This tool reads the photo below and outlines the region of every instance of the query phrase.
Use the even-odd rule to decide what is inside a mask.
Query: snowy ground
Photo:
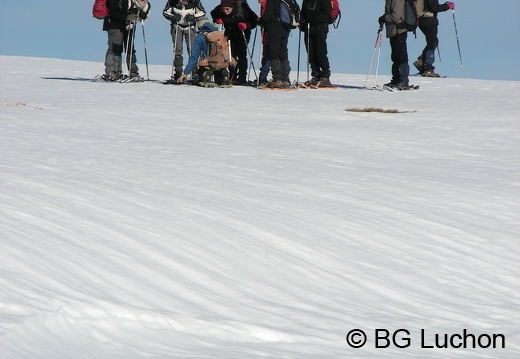
[[[520,358],[520,168],[520,82],[411,78],[422,89],[413,92],[389,93],[362,89],[367,75],[333,75],[338,90],[261,91],[251,88],[209,89],[153,83],[115,84],[84,81],[104,71],[101,63],[0,56],[0,354],[1,359],[49,359],[218,358],[222,359],[429,358]],[[468,335],[465,348],[452,348],[464,342],[454,336],[449,349],[422,347],[443,345],[447,336],[461,335],[465,331],[481,341],[475,350]],[[345,338],[352,329],[364,330],[368,338],[364,348],[352,349]],[[410,111],[398,114],[351,112],[345,109],[369,107]],[[376,338],[376,329],[399,330],[395,345]],[[162,81],[170,76],[169,66],[150,66],[150,78]],[[497,348],[486,348],[486,338],[495,338]],[[380,84],[390,78],[379,76]]]

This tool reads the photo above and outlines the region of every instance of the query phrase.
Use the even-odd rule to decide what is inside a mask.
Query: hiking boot
[[[410,86],[406,84],[402,83],[399,83],[395,85],[392,87],[400,91],[407,90],[411,89],[410,88]]]
[[[388,83],[383,85],[383,89],[384,88],[390,89],[395,91],[399,91],[408,87],[408,85],[398,82],[392,81]]]
[[[400,83],[393,80],[390,81],[390,82],[383,85],[384,86],[388,87],[392,87]]]
[[[113,82],[121,80],[123,76],[122,73],[118,72],[109,72],[109,73],[102,75],[102,79],[109,82]]]
[[[423,71],[423,58],[419,56],[417,60],[413,62],[413,64],[420,73],[424,72]]]
[[[213,71],[211,70],[207,70],[203,73],[202,77],[201,82],[203,82],[207,83],[212,81]]]
[[[280,81],[282,82],[282,86],[280,87],[287,88],[288,88],[292,86],[290,81],[282,80],[284,81]]]
[[[269,82],[267,78],[265,77],[260,77],[258,83],[260,85],[265,85]]]
[[[216,84],[220,86],[223,85],[230,85],[230,79],[229,72],[226,68],[225,70],[219,71],[214,72],[214,80]]]
[[[391,84],[385,84],[383,87],[393,91],[403,91],[410,90],[418,88],[418,87],[411,86],[407,84],[403,83],[389,83]]]
[[[230,82],[234,85],[239,86],[245,86],[249,85],[248,81],[244,79],[234,79]]]
[[[328,77],[324,77],[319,80],[316,85],[318,87],[332,87],[332,84],[330,82]]]
[[[304,85],[307,86],[317,86],[319,82],[319,79],[315,77],[312,77],[311,80],[305,82]]]
[[[188,82],[193,85],[197,85],[200,81],[200,76],[197,72],[196,74],[192,75],[191,80]]]
[[[222,84],[225,85],[231,85],[230,76],[229,70],[226,69],[221,72],[222,74]]]
[[[425,71],[421,74],[423,77],[427,77],[438,78],[441,76],[433,71],[435,70],[427,70],[429,71]]]
[[[269,82],[268,82],[266,86],[266,87],[271,88],[282,88],[283,86],[283,82],[279,80],[273,80]]]

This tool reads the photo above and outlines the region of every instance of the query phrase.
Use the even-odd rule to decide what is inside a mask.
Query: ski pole
[[[374,63],[374,59],[376,52],[376,50],[378,50],[377,54],[376,73],[376,78],[374,86],[377,84],[377,75],[379,68],[379,60],[381,53],[381,47],[383,31],[383,27],[379,27],[379,29],[377,32],[376,38],[376,42],[374,44],[374,51],[372,51],[372,57],[370,60],[370,65],[368,68],[367,77],[365,81],[365,88],[367,88],[368,79],[370,76],[370,72],[372,72],[372,64]]]
[[[379,29],[377,33],[373,51],[366,79],[365,84],[365,88],[367,88],[367,85],[371,71],[377,47],[378,47],[379,39],[380,35],[382,31],[382,27],[379,27]]]
[[[438,45],[437,43],[437,49],[439,60],[439,62],[442,62],[442,60],[439,46]]]
[[[130,79],[132,65],[134,61],[134,57],[133,54],[134,50],[135,34],[135,22],[130,23],[130,29],[128,34],[128,38],[130,42],[127,45],[127,50],[129,46],[130,48],[130,52],[127,52],[126,56],[128,72],[128,78]]]
[[[256,40],[258,27],[256,27],[255,30],[253,44],[251,52],[250,63],[252,68],[253,67],[254,69],[253,60],[254,53],[256,42]],[[248,75],[247,79],[249,83],[250,77],[250,67],[248,70]],[[258,81],[258,78],[257,79]]]
[[[300,30],[299,29],[298,47],[297,65],[297,72],[296,85],[299,85],[299,81],[300,65],[300,61],[301,43],[301,35],[302,31]]]
[[[459,40],[458,34],[455,17],[455,13],[454,9],[452,9],[452,13],[456,38],[458,49],[459,56],[461,67],[461,68],[463,67],[463,63],[462,61],[460,45]]]
[[[382,45],[382,37],[383,39],[382,27],[379,29],[381,30],[379,33],[379,39],[378,52],[376,64],[376,71],[375,76],[374,87],[375,89],[378,85],[377,84],[379,67],[380,61],[380,57]]]
[[[243,36],[244,42],[246,46],[247,53],[248,53],[251,65],[252,69],[253,67],[254,74],[257,80],[258,80],[258,76],[257,76],[255,68],[252,60],[252,56],[249,49],[247,41],[244,30],[241,30]]]
[[[147,52],[147,48],[146,44],[145,31],[144,20],[141,20],[142,29],[144,48],[145,61],[147,76],[147,81],[149,81],[149,70]]]
[[[310,49],[311,51],[310,42],[310,23],[308,23],[307,26],[307,82],[311,81],[310,80],[309,76],[310,68],[309,70],[310,64]]]
[[[264,46],[263,42],[264,34],[263,30],[261,30],[260,35],[260,48],[258,58],[258,65],[260,74],[259,77],[261,76],[261,72],[263,67],[262,61]],[[257,81],[257,87],[259,84],[259,78]]]
[[[175,25],[174,29],[173,38],[173,56],[171,74],[171,79],[174,79],[175,58],[175,57],[177,42],[177,37],[178,25]]]
[[[128,51],[130,44],[131,25],[131,23],[130,23],[126,26],[128,26],[128,30],[126,38],[126,42],[124,45],[124,50],[125,54],[124,59],[125,66],[127,69],[128,73],[128,77],[129,77],[130,71],[130,67],[128,55]]]
[[[196,36],[197,31],[195,29],[195,25],[193,25],[193,26],[189,28],[189,34],[188,38],[189,44],[187,44],[187,46],[188,56],[191,57],[191,53],[193,44]]]

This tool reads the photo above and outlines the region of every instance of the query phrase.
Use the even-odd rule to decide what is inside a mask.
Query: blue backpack
[[[280,0],[280,8],[279,19],[281,24],[287,29],[294,29],[298,27],[300,22],[300,8],[298,4],[295,0]]]

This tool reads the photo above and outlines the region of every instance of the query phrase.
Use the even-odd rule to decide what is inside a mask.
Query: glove
[[[455,5],[454,2],[447,2],[447,3],[449,7],[449,9],[453,10],[455,9]]]
[[[383,25],[384,23],[385,25],[385,15],[383,15],[378,18],[378,22],[381,28]]]
[[[218,24],[223,24],[223,20],[220,18],[218,18],[218,20],[217,18],[215,22]]]
[[[139,18],[142,20],[146,20],[148,16],[148,14],[146,12],[142,11],[139,14]]]
[[[189,24],[190,23],[194,22],[195,18],[192,14],[187,14],[185,17],[185,22]]]
[[[183,74],[177,79],[177,83],[180,84],[184,83],[187,77],[187,74]]]
[[[243,22],[239,22],[238,25],[239,30],[243,30],[242,31],[247,29],[247,24]]]

